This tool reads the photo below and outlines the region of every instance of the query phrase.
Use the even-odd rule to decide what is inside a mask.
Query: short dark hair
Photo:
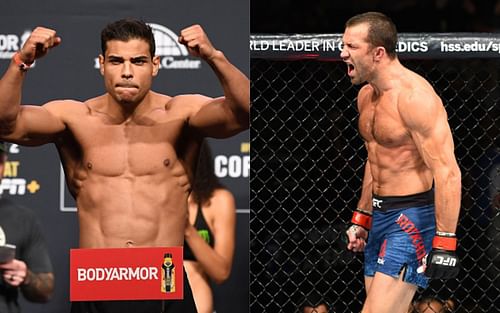
[[[107,42],[112,40],[127,41],[134,39],[141,39],[145,41],[149,44],[151,57],[155,57],[155,42],[154,35],[152,29],[148,24],[141,20],[130,18],[124,18],[108,24],[101,32],[101,46],[103,57],[105,54],[107,46]]]
[[[369,24],[367,40],[374,47],[380,46],[384,47],[388,55],[392,59],[396,57],[396,49],[398,37],[396,26],[390,18],[384,14],[379,12],[368,12],[359,14],[352,17],[346,22],[345,27],[350,27],[364,23]]]

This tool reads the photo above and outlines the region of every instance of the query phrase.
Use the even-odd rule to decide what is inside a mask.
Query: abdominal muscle
[[[373,179],[373,193],[380,196],[400,196],[416,194],[430,190],[432,188],[433,176],[430,170],[423,161],[414,145],[410,144],[393,147],[385,147],[379,144],[372,143],[368,145],[370,167]]]
[[[180,177],[174,177],[164,174],[148,175],[137,177],[106,177],[94,175],[89,175],[85,180],[77,195],[77,203],[80,227],[80,248],[86,248],[158,246],[182,246],[184,238],[184,231],[187,218],[187,186],[180,183],[187,179]]]

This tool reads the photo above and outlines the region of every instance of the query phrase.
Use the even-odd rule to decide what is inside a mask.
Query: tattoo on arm
[[[25,282],[21,286],[21,290],[25,298],[30,301],[35,302],[47,302],[51,298],[54,288],[54,275],[51,273],[34,273],[28,270],[28,273]]]

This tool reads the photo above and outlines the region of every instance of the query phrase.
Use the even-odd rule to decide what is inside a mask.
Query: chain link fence
[[[251,211],[250,312],[299,312],[299,308],[305,300],[325,299],[333,312],[360,312],[365,296],[362,271],[363,255],[347,251],[344,234],[360,194],[366,152],[357,130],[356,96],[360,87],[352,85],[346,74],[346,65],[340,61],[296,60],[292,61],[253,57],[251,61],[251,95],[252,99],[251,126]],[[446,108],[455,143],[457,157],[462,173],[462,206],[457,235],[459,239],[457,252],[462,262],[462,269],[458,278],[445,281],[432,280],[429,288],[416,294],[415,299],[430,295],[444,300],[451,298],[456,302],[456,312],[500,312],[500,147],[499,143],[500,123],[499,113],[500,99],[500,58],[402,60],[403,64],[428,79],[442,98]]]

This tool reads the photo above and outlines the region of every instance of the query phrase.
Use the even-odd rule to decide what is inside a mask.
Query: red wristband
[[[456,251],[457,239],[456,237],[451,237],[435,236],[433,239],[432,247],[438,249],[440,249],[450,251]]]
[[[358,211],[354,211],[351,221],[352,223],[363,227],[364,228],[368,230],[371,228],[372,220],[372,216],[371,216],[368,214]]]
[[[23,62],[20,57],[20,53],[18,52],[16,52],[13,57],[13,60],[15,64],[19,67],[21,71],[25,72],[31,67],[32,63],[28,64]]]

